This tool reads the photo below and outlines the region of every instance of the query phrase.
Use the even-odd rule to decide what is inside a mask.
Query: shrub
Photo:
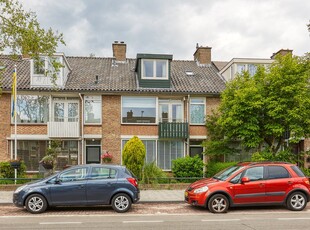
[[[268,151],[257,152],[252,155],[251,160],[252,161],[258,162],[261,161],[280,161],[293,163],[297,163],[298,161],[297,155],[295,154],[294,154],[288,150],[284,150],[279,152],[275,155]]]
[[[4,162],[0,162],[0,178],[14,178],[15,176],[15,172],[13,167],[11,167],[10,162],[11,161],[8,161]],[[17,170],[17,178],[23,178],[25,177],[25,173],[26,167],[24,162],[22,160],[20,166]],[[14,183],[14,180],[0,180],[0,184],[10,184]],[[26,181],[21,181],[17,183],[23,183]]]
[[[178,178],[193,177],[203,177],[203,166],[204,166],[203,162],[197,154],[195,157],[193,157],[187,156],[183,158],[179,158],[172,161],[172,172],[174,176]],[[179,181],[181,182],[189,182],[192,180],[188,180],[184,179]]]
[[[145,164],[143,170],[142,175],[142,179],[141,183],[148,184],[154,184],[161,183],[163,180],[164,182],[166,177],[167,177],[165,172],[157,166],[155,162],[151,162],[153,163],[149,163]]]
[[[145,160],[146,151],[143,142],[136,136],[132,138],[125,144],[122,155],[122,159],[125,166],[135,174],[138,178],[142,178],[142,171]]]
[[[210,162],[207,164],[206,177],[208,177],[208,178],[213,176],[219,172],[225,169],[226,168],[227,168],[236,164],[236,162]]]

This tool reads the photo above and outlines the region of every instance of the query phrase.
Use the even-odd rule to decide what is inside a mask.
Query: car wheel
[[[36,214],[44,212],[47,208],[47,202],[45,198],[41,195],[37,194],[31,194],[26,200],[26,201],[25,205],[27,210],[31,213]]]
[[[307,203],[307,199],[305,195],[301,192],[293,192],[288,198],[287,203],[287,207],[289,210],[296,211],[300,211],[304,209],[306,207]]]
[[[229,202],[226,196],[225,196],[221,194],[215,194],[217,195],[213,195],[208,202],[208,209],[213,213],[223,213],[227,212],[227,211],[229,207]]]
[[[128,211],[131,207],[132,202],[131,201],[130,197],[126,194],[122,193],[115,195],[112,200],[112,207],[116,212],[123,213]]]

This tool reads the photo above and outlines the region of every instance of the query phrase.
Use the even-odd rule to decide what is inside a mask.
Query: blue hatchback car
[[[138,186],[137,180],[135,177],[126,167],[117,165],[110,165],[91,164],[85,165],[74,166],[62,171],[42,180],[26,184],[16,189],[13,195],[13,204],[19,207],[25,207],[30,212],[35,214],[44,212],[49,206],[78,206],[101,205],[111,205],[116,212],[122,213],[128,211],[131,207],[132,203],[138,202],[140,197],[140,192]]]

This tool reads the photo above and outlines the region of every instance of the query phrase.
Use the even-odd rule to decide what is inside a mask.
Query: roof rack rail
[[[254,162],[249,165],[267,164],[291,164],[291,163],[283,161],[262,161],[258,162]]]

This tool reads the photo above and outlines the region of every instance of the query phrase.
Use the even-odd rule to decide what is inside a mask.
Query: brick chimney
[[[269,58],[274,59],[275,57],[275,56],[279,54],[283,56],[289,53],[292,54],[293,50],[287,49],[281,49],[277,52],[272,54],[273,55]]]
[[[206,46],[207,47],[199,46],[197,42],[196,49],[196,50],[194,54],[194,60],[200,64],[202,65],[211,64],[211,49],[213,48]]]
[[[119,42],[118,41],[114,41],[113,45],[112,43],[113,57],[114,57],[116,61],[124,61],[122,62],[126,61],[126,45],[123,41]]]

